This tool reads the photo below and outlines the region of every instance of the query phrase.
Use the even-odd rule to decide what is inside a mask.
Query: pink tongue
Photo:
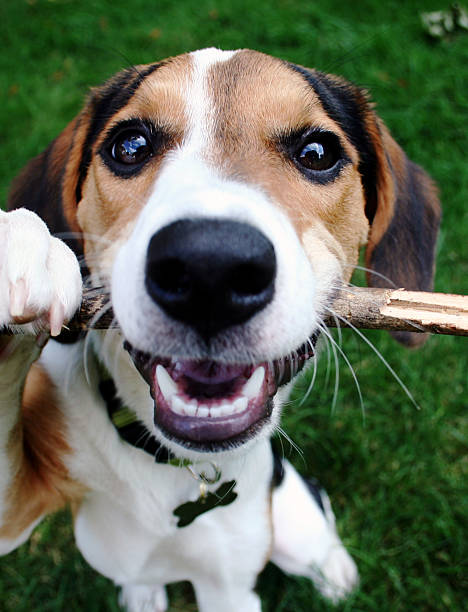
[[[207,360],[203,361],[177,361],[171,369],[170,373],[173,379],[176,381],[183,377],[190,379],[198,383],[211,384],[220,384],[232,381],[240,377],[249,378],[251,369],[249,366],[232,364],[223,364]]]

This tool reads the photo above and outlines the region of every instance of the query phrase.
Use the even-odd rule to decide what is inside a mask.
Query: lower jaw
[[[174,427],[172,423],[169,428],[164,424],[164,420],[157,417],[155,412],[154,423],[156,427],[168,441],[176,444],[188,450],[204,453],[221,452],[238,448],[257,437],[271,422],[271,417],[273,406],[273,400],[271,397],[264,408],[264,414],[256,421],[252,423],[241,431],[232,435],[219,437],[220,435],[219,430],[214,431],[211,427],[204,427],[200,424],[192,424],[185,422],[181,428]]]
[[[210,408],[210,416],[190,416],[185,413],[177,414],[168,397],[172,397],[171,393],[181,394],[191,404],[191,397],[184,394],[184,389],[178,388],[174,381],[163,385],[165,392],[160,391],[164,380],[160,382],[155,370],[162,364],[177,379],[178,364],[167,358],[158,359],[134,349],[130,344],[124,343],[137,368],[149,385],[154,402],[154,425],[166,440],[186,449],[202,452],[219,452],[239,447],[259,436],[262,431],[271,427],[273,399],[279,387],[293,379],[313,352],[313,346],[310,342],[297,351],[294,360],[286,358],[266,364],[259,364],[256,368],[265,370],[263,386],[254,393],[249,393],[235,384],[229,391],[235,395],[244,391],[251,398],[245,410],[240,413],[229,413],[225,416],[213,416]],[[248,366],[225,365],[206,362],[177,362],[188,369],[190,375],[201,381],[199,370],[211,370],[211,366],[228,370],[241,368],[239,380],[245,380],[241,376],[252,376],[249,381],[253,379],[252,368]],[[211,387],[219,381],[212,380]]]
[[[223,423],[223,419],[203,419],[202,423],[200,419],[195,418],[179,417],[172,415],[170,421],[166,420],[155,407],[154,424],[167,440],[187,449],[202,452],[219,452],[240,447],[257,436],[270,424],[273,407],[273,398],[269,398],[259,413],[258,417],[253,423],[251,414],[239,415],[235,421],[227,419]]]

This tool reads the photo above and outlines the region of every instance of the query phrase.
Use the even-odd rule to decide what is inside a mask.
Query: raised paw
[[[25,325],[25,331],[35,332],[48,329],[53,337],[59,334],[65,321],[69,320],[80,305],[82,293],[82,281],[78,262],[73,252],[61,241],[50,234],[44,222],[34,213],[25,209],[20,209],[6,213],[0,210],[0,328],[4,326]]]

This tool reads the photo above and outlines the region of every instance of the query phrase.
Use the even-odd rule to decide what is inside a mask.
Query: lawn
[[[98,84],[120,68],[207,46],[226,48],[251,47],[298,63],[343,75],[370,90],[379,112],[412,159],[425,167],[439,184],[445,214],[439,245],[436,290],[468,294],[468,127],[468,33],[461,32],[439,41],[428,39],[420,24],[419,11],[449,8],[448,0],[407,2],[402,0],[347,2],[337,0],[215,1],[82,0],[3,0],[0,6],[0,89],[3,98],[0,107],[0,198],[4,203],[10,181],[28,159],[43,149],[76,114],[89,87]],[[366,333],[375,350],[350,331],[342,332],[342,349],[355,370],[364,400],[361,407],[354,379],[342,358],[337,366],[323,358],[314,388],[305,402],[300,401],[308,385],[307,379],[298,384],[294,402],[286,408],[282,425],[302,453],[286,445],[284,450],[301,472],[318,476],[331,495],[341,534],[358,564],[361,576],[360,589],[337,609],[359,611],[462,610],[468,597],[466,529],[467,503],[467,391],[468,344],[465,338],[433,337],[421,350],[412,353],[398,346],[385,332]],[[45,520],[26,545],[0,561],[0,609],[5,612],[118,611],[114,586],[91,570],[74,549],[68,513]],[[266,612],[316,611],[330,609],[308,582],[283,576],[275,567],[269,565],[258,581]],[[172,610],[195,610],[192,593],[188,585],[171,586]],[[414,397],[417,409],[383,362],[388,361]],[[339,388],[334,399],[335,375],[339,375]]]

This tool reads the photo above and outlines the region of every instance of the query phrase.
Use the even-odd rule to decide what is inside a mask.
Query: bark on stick
[[[363,329],[380,329],[390,331],[405,331],[468,336],[468,296],[439,293],[408,291],[404,289],[354,288],[344,288],[338,295],[332,306],[334,314],[325,316],[325,323],[331,327],[348,325]],[[92,327],[103,329],[117,326],[111,310],[105,310],[106,298],[102,294],[84,298],[79,315],[68,325],[72,329],[85,329]],[[98,315],[102,311],[102,316]]]

